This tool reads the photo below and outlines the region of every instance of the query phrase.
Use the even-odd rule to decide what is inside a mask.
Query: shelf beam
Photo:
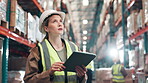
[[[33,2],[38,8],[41,12],[44,12],[44,10],[41,5],[36,1],[38,0],[32,0]]]
[[[148,26],[140,30],[135,34],[130,37],[129,36],[129,40],[131,40],[135,38],[148,31]]]
[[[135,0],[132,0],[128,5],[128,7],[124,10],[126,11],[130,9],[132,7],[135,2]],[[122,16],[121,15],[117,21],[116,20],[115,26],[118,26],[119,24],[122,20]],[[125,12],[124,11],[124,13],[125,13]]]
[[[30,42],[26,39],[25,39],[22,37],[12,32],[8,29],[1,26],[0,27],[0,34],[6,36],[7,38],[11,38],[11,39],[23,44],[28,46],[31,47],[35,47],[37,45],[35,44]]]

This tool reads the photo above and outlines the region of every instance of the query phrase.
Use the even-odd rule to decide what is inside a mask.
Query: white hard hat
[[[47,10],[43,12],[40,17],[39,22],[39,29],[41,33],[45,34],[46,33],[43,27],[44,27],[43,22],[45,19],[46,18],[51,15],[54,14],[59,14],[61,17],[63,22],[65,18],[65,13],[63,12],[58,11],[54,10]]]

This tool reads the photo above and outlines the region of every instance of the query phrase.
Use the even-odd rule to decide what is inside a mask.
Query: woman
[[[78,47],[73,43],[65,40],[61,38],[61,36],[63,33],[64,27],[63,22],[65,17],[65,13],[54,10],[48,10],[44,12],[43,12],[40,18],[39,28],[42,33],[46,34],[46,36],[41,43],[38,43],[37,47],[36,47],[32,49],[27,61],[26,68],[26,70],[24,78],[25,83],[85,83],[87,78],[86,72],[88,71],[86,69],[83,65],[83,68],[79,66],[76,67],[76,73],[74,72],[68,72],[63,70],[66,68],[63,64],[65,64],[64,63],[72,53],[74,51],[78,51]]]

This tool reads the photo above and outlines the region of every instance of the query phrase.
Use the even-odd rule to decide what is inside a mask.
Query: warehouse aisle
[[[60,11],[65,13],[64,26],[62,38],[71,41],[77,45],[82,52],[87,52],[96,54],[96,58],[89,64],[87,68],[93,71],[93,79],[92,83],[111,83],[112,74],[111,73],[111,67],[116,63],[112,60],[118,57],[121,65],[125,68],[128,73],[128,77],[125,79],[126,83],[133,83],[131,79],[135,79],[135,83],[147,83],[148,71],[148,0],[0,0],[0,83],[24,83],[23,78],[25,73],[26,63],[31,49],[37,46],[38,43],[44,39],[45,35],[39,31],[39,19],[42,13],[46,10],[55,10]]]

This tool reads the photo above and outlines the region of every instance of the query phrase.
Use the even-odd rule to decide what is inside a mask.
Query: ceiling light
[[[85,36],[84,35],[83,40],[87,40],[87,36]]]
[[[70,20],[68,20],[68,23],[70,23]]]
[[[83,24],[88,24],[88,20],[83,20]]]
[[[87,42],[85,41],[83,41],[83,44],[87,44]]]
[[[85,30],[84,29],[83,34],[87,34],[87,31]]]
[[[89,4],[89,0],[83,0],[83,6],[88,6]]]
[[[83,45],[83,52],[86,52],[86,45]]]

